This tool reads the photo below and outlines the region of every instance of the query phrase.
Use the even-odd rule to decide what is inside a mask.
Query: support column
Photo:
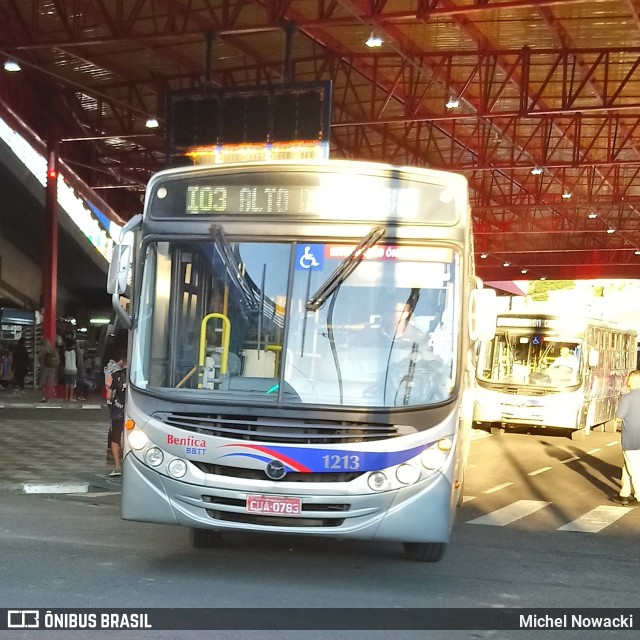
[[[49,140],[47,148],[47,177],[45,193],[45,240],[43,270],[43,300],[44,314],[43,337],[55,345],[57,308],[57,278],[58,256],[58,206],[57,202],[58,150],[57,140]]]

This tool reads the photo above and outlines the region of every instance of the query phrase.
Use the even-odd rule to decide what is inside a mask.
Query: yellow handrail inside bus
[[[199,359],[199,373],[198,388],[202,388],[203,374],[203,368],[205,363],[206,351],[206,330],[208,322],[213,319],[218,319],[222,321],[221,353],[220,372],[222,375],[226,374],[227,368],[231,327],[229,319],[226,315],[219,313],[212,313],[205,316],[201,323]]]

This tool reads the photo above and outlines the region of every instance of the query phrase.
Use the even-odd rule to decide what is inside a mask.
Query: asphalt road
[[[440,563],[426,564],[404,561],[400,545],[285,536],[227,535],[219,549],[193,550],[183,528],[121,521],[118,514],[119,493],[66,496],[24,495],[16,492],[0,494],[0,606],[15,608],[146,608],[235,608],[411,608],[482,607],[486,608],[637,607],[640,590],[640,566],[637,549],[640,530],[640,506],[620,507],[608,499],[615,490],[621,459],[618,434],[593,433],[581,443],[550,433],[508,433],[498,438],[479,431],[473,441],[465,488],[465,503],[459,511],[448,552]],[[609,638],[609,632],[540,631],[292,632],[272,631],[179,632],[6,632],[6,638],[181,638],[335,638],[530,638]]]

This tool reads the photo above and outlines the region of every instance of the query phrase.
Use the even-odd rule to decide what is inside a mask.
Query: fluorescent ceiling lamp
[[[535,176],[540,175],[544,172],[543,168],[539,167],[540,166],[536,166],[531,169],[530,173]]]
[[[521,268],[521,273],[524,274],[525,274],[529,271],[525,268],[523,268],[522,270]]]
[[[608,228],[606,232],[607,234],[611,234],[615,233],[615,229],[613,228]]]
[[[565,190],[562,195],[562,199],[568,200],[571,199],[572,195],[569,191]]]
[[[598,214],[594,212],[590,212],[587,217],[590,219],[594,219],[598,217]]]
[[[14,60],[6,60],[4,63],[4,70],[8,72],[16,72],[21,71],[21,68],[19,64]]]
[[[636,255],[640,255],[640,250],[635,250],[634,254]]]
[[[446,109],[454,109],[459,107],[459,100],[452,97],[449,97],[449,99],[445,105]]]
[[[94,325],[105,325],[109,324],[110,320],[107,318],[91,318],[89,322]]]
[[[483,252],[480,256],[481,259],[486,259],[488,256],[488,254],[484,253]]]
[[[510,262],[506,261],[503,264],[504,267],[508,267],[510,266]]]
[[[148,118],[145,124],[146,128],[157,128],[159,125],[158,119],[154,118]]]
[[[383,42],[381,37],[372,31],[369,36],[365,43],[367,47],[374,48],[381,47]]]

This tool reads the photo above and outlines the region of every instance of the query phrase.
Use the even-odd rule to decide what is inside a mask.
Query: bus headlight
[[[175,478],[181,478],[186,474],[187,470],[187,465],[185,461],[181,459],[173,459],[167,466],[168,473]]]
[[[149,466],[156,467],[160,465],[163,461],[164,457],[163,453],[160,449],[156,447],[152,447],[146,451],[144,457],[145,461]]]
[[[136,450],[140,450],[144,448],[147,444],[149,440],[145,433],[138,429],[133,429],[127,433],[128,442],[131,447]]]
[[[389,482],[385,474],[379,471],[370,474],[367,481],[370,488],[374,491],[383,491],[389,488]]]
[[[447,453],[436,447],[430,447],[423,452],[420,457],[421,462],[424,468],[430,471],[438,470],[444,463],[446,461]]]
[[[396,477],[399,482],[406,485],[415,484],[413,483],[417,482],[420,476],[420,472],[418,468],[411,464],[403,463],[397,467],[396,472]]]

